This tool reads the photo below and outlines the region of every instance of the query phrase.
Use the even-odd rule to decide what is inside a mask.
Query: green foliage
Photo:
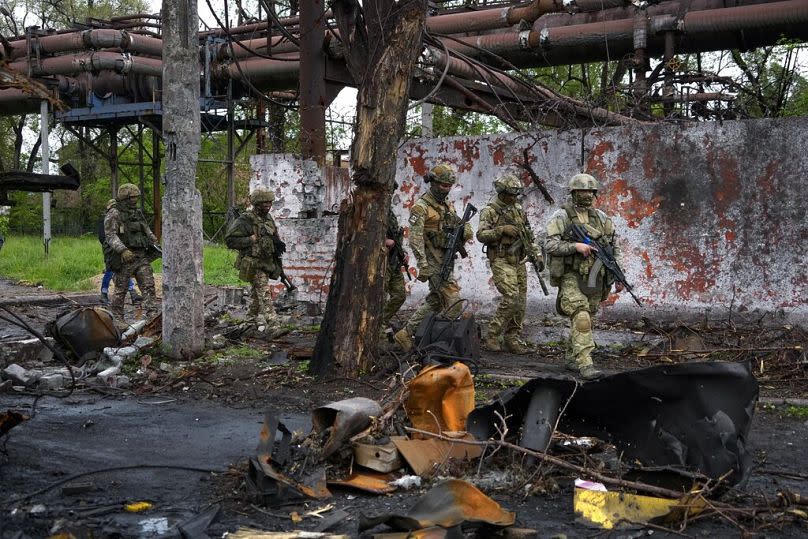
[[[13,235],[6,238],[6,242],[0,254],[0,276],[29,284],[40,284],[53,291],[69,291],[92,290],[97,286],[92,279],[104,271],[103,256],[97,238],[87,235],[80,237],[54,237],[50,245],[50,254],[45,256],[41,238],[34,236]],[[233,265],[235,253],[217,245],[204,246],[203,257],[203,264],[206,285],[237,285],[242,284]],[[161,262],[157,260],[151,263],[155,273],[162,273]]]
[[[9,228],[9,217],[6,215],[0,215],[0,236],[4,236],[8,234]]]
[[[808,406],[803,406],[789,405],[785,411],[785,415],[792,418],[803,420],[808,419]]]

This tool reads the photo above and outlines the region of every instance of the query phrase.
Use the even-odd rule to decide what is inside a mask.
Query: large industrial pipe
[[[31,60],[31,73],[38,76],[63,74],[64,75],[71,75],[83,72],[93,72],[108,70],[123,74],[130,73],[158,77],[162,77],[162,61],[158,59],[131,56],[123,54],[110,52],[95,52],[78,55],[65,55],[37,60]],[[12,70],[28,74],[29,66],[29,60],[12,62],[9,66]]]
[[[97,29],[71,33],[50,35],[31,39],[32,45],[38,48],[39,52],[46,55],[96,49],[105,49],[114,48],[124,52],[129,52],[157,57],[162,56],[162,43],[161,39],[130,33],[123,30],[105,29]],[[13,61],[28,55],[28,45],[26,40],[18,40],[10,43],[11,47],[9,59]]]
[[[615,59],[633,53],[634,37],[634,15],[625,19],[545,28],[540,31],[530,30],[442,40],[448,48],[472,57],[482,57],[481,49],[503,57],[519,65],[537,65],[537,60],[544,65],[554,65]],[[781,2],[689,12],[681,20],[670,14],[651,17],[648,25],[647,46],[650,55],[660,55],[664,50],[663,32],[676,31],[684,42],[677,48],[683,52],[694,50],[713,50],[726,48],[726,33],[773,27],[779,28],[789,37],[808,39],[808,0],[789,0]]]

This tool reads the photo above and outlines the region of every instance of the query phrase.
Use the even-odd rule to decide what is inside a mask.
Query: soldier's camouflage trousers
[[[439,313],[445,310],[449,306],[453,306],[445,314],[450,317],[455,317],[459,315],[462,309],[462,305],[459,294],[460,288],[451,274],[448,279],[438,289],[433,285],[432,281],[428,281],[430,292],[416,311],[407,322],[406,329],[410,336],[414,334],[420,324],[429,313]]]
[[[381,331],[386,330],[389,326],[391,319],[398,311],[405,301],[406,297],[405,282],[403,273],[397,268],[388,265],[385,281],[385,292],[387,296],[382,315]]]
[[[560,314],[570,317],[570,335],[567,342],[566,359],[569,366],[579,369],[592,364],[591,353],[595,347],[592,330],[592,320],[598,309],[602,297],[600,293],[593,296],[587,296],[581,292],[578,279],[580,275],[576,272],[564,274],[561,279],[561,283],[558,290],[558,300],[557,304]]]
[[[147,317],[151,317],[157,313],[155,283],[152,269],[149,261],[144,252],[140,251],[134,251],[135,257],[130,263],[122,263],[120,270],[115,272],[113,281],[114,289],[110,303],[110,310],[115,318],[124,321],[124,302],[130,278],[134,277],[142,295],[143,308]]]
[[[493,340],[502,335],[507,339],[514,339],[520,337],[523,327],[523,321],[525,313],[527,284],[527,275],[525,263],[510,263],[506,257],[499,257],[490,261],[493,281],[498,291],[502,295],[496,311],[489,324],[487,338]]]
[[[279,318],[275,311],[272,301],[272,296],[269,287],[269,275],[265,270],[255,269],[253,278],[250,281],[252,287],[250,299],[250,304],[248,312],[248,317],[254,319],[260,316],[264,318],[268,326],[277,326],[279,323]]]

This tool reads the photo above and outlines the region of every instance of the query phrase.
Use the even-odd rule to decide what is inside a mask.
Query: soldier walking
[[[491,321],[483,344],[488,350],[498,352],[504,350],[517,354],[525,354],[535,346],[521,339],[526,303],[527,281],[526,263],[528,253],[539,256],[534,236],[518,198],[524,187],[516,176],[508,174],[499,178],[493,183],[497,194],[481,212],[477,239],[485,245],[494,284],[502,296]]]
[[[607,298],[614,283],[616,292],[623,291],[623,284],[615,282],[613,276],[601,265],[595,263],[594,248],[588,244],[574,241],[569,234],[569,227],[573,224],[584,226],[589,237],[613,248],[615,257],[619,260],[620,253],[615,241],[615,228],[611,219],[603,211],[591,207],[599,189],[598,182],[590,174],[576,174],[569,181],[570,198],[552,216],[548,222],[545,246],[551,285],[558,287],[556,306],[557,313],[570,317],[570,332],[566,353],[566,369],[578,372],[585,379],[597,378],[600,374],[593,365],[591,354],[595,347],[592,331],[592,320],[601,302]]]
[[[398,311],[405,301],[406,297],[405,283],[401,268],[408,265],[409,255],[403,252],[403,230],[399,225],[397,218],[391,208],[388,212],[387,227],[385,246],[388,252],[388,266],[385,281],[385,292],[387,299],[383,309],[381,327],[382,334],[388,328],[393,317]]]
[[[252,284],[250,307],[248,311],[249,318],[259,324],[266,325],[268,329],[277,329],[280,325],[280,320],[274,309],[271,293],[268,284],[270,279],[280,279],[282,272],[282,267],[279,261],[282,254],[285,250],[285,244],[280,240],[275,222],[269,212],[275,197],[273,192],[264,188],[257,188],[250,194],[251,209],[242,213],[228,226],[225,236],[226,246],[239,252],[234,265],[239,271],[239,278]]]
[[[110,270],[114,271],[114,293],[111,300],[110,309],[115,318],[120,321],[124,322],[124,301],[130,279],[133,275],[142,294],[143,307],[147,318],[157,314],[155,285],[151,261],[157,258],[155,246],[158,240],[149,227],[143,214],[138,208],[140,193],[138,187],[130,183],[125,183],[119,187],[115,201],[109,204],[104,220],[104,231],[105,235],[104,252]]]
[[[439,282],[432,278],[439,273],[448,241],[448,235],[461,221],[452,203],[445,199],[456,181],[455,173],[448,164],[438,164],[424,178],[430,189],[420,197],[411,208],[409,221],[410,225],[409,243],[417,262],[418,280],[429,283],[429,293],[422,304],[410,318],[405,327],[396,333],[394,338],[404,351],[408,352],[413,346],[412,337],[420,324],[428,314],[446,312],[447,316],[454,317],[460,314],[462,307],[459,294],[460,288],[452,272],[446,280]],[[471,225],[467,223],[464,230],[464,241],[472,240],[473,236]]]

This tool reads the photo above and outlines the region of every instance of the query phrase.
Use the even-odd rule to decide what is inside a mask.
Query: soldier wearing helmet
[[[249,318],[259,324],[266,325],[270,333],[280,328],[280,320],[275,311],[269,286],[269,279],[280,279],[282,267],[279,263],[280,257],[285,250],[285,245],[279,238],[276,224],[269,212],[276,195],[271,190],[259,187],[252,191],[249,198],[252,207],[233,220],[227,228],[225,236],[226,245],[230,248],[239,251],[234,265],[239,271],[239,278],[252,284],[250,307],[248,311]]]
[[[527,286],[526,257],[529,251],[539,256],[534,236],[518,197],[522,193],[523,185],[519,178],[511,174],[505,174],[493,182],[497,194],[480,213],[480,223],[477,234],[477,239],[484,244],[495,286],[502,296],[496,311],[489,324],[483,345],[491,351],[500,351],[504,349],[512,353],[523,354],[530,351],[533,345],[522,340],[521,335],[525,313]]]
[[[591,245],[573,241],[568,235],[568,229],[572,223],[584,226],[590,237],[613,246],[615,257],[619,258],[620,252],[615,240],[616,236],[613,221],[602,211],[592,207],[599,188],[598,182],[590,174],[575,174],[569,181],[570,198],[548,220],[545,246],[551,285],[558,287],[556,309],[559,313],[570,318],[570,333],[566,353],[566,368],[578,372],[585,379],[596,378],[600,374],[594,367],[591,354],[595,347],[592,331],[592,321],[600,303],[607,298],[614,283],[613,279],[600,264],[596,264]],[[618,293],[623,289],[619,283],[614,287]]]
[[[447,242],[447,233],[461,222],[452,203],[446,200],[449,192],[456,181],[456,174],[448,164],[439,164],[431,169],[424,179],[430,189],[420,197],[411,208],[409,222],[409,244],[417,262],[418,280],[429,283],[429,292],[424,302],[410,318],[405,327],[395,334],[394,339],[405,352],[412,348],[412,336],[423,319],[430,313],[439,313],[451,307],[447,312],[448,316],[458,316],[461,309],[459,293],[460,289],[452,273],[449,278],[438,286],[429,278],[439,272]],[[464,233],[465,242],[473,238],[471,226],[467,223]]]
[[[130,278],[134,277],[143,296],[142,300],[147,318],[157,313],[155,286],[153,272],[150,264],[156,257],[154,247],[158,240],[149,227],[143,214],[138,208],[140,190],[134,184],[126,183],[120,186],[115,199],[108,204],[104,222],[104,253],[110,270],[114,271],[114,293],[110,303],[110,310],[119,321],[124,322],[124,302]]]

